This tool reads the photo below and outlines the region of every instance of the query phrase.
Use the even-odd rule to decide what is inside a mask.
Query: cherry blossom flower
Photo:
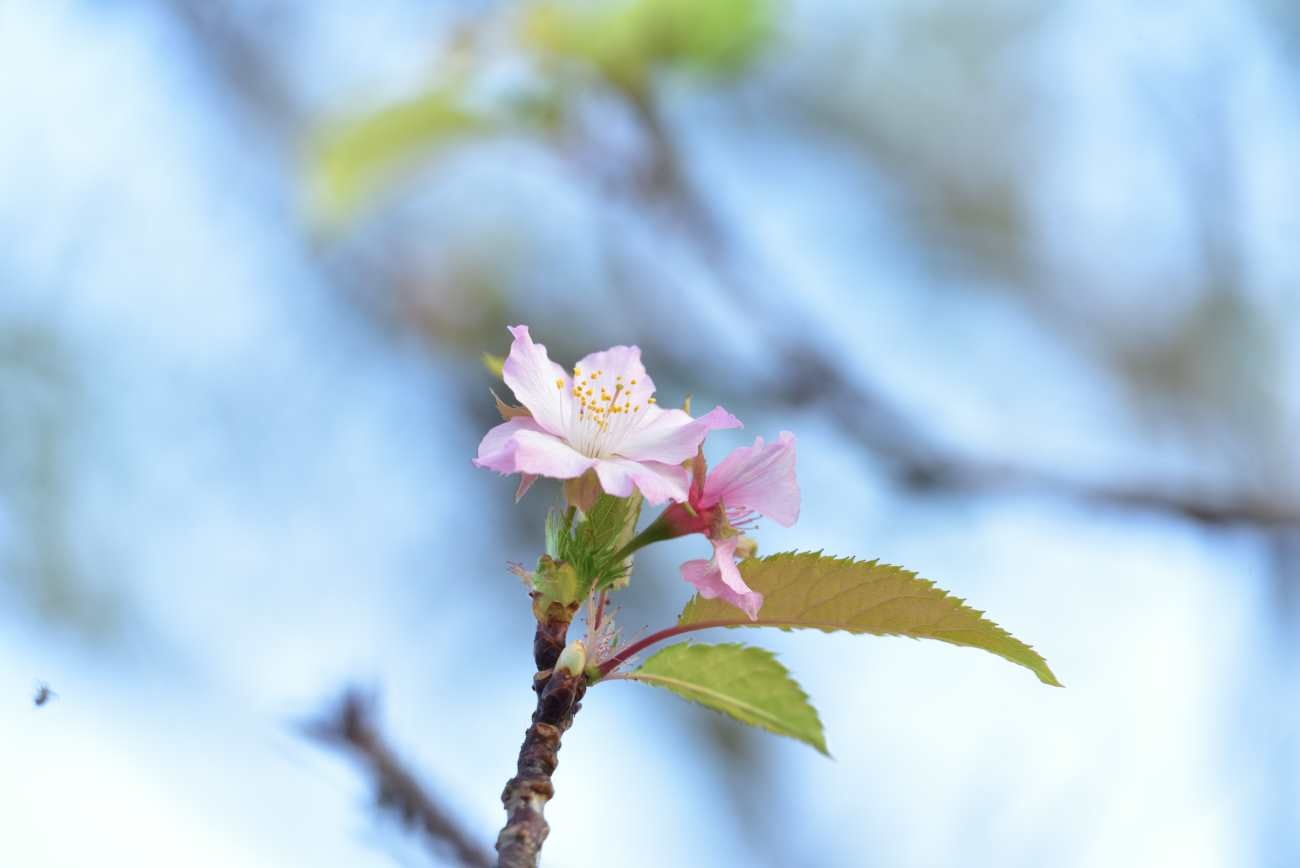
[[[688,502],[671,505],[660,519],[666,527],[666,537],[698,532],[707,535],[714,547],[713,559],[687,561],[681,568],[682,577],[697,588],[704,598],[719,598],[745,611],[751,620],[755,620],[763,602],[763,595],[749,588],[740,574],[736,561],[737,549],[752,549],[753,543],[740,534],[761,515],[787,527],[796,523],[800,507],[800,493],[795,473],[796,454],[794,434],[781,432],[776,442],[766,445],[760,436],[752,446],[735,449],[705,477],[703,457],[698,455]]]
[[[638,488],[649,503],[658,504],[669,500],[686,501],[688,496],[688,474],[681,464],[695,455],[709,430],[741,427],[740,421],[719,406],[698,419],[683,410],[659,408],[654,397],[655,386],[642,365],[639,347],[619,346],[587,355],[569,373],[550,360],[544,345],[533,343],[527,325],[510,327],[514,340],[504,366],[503,379],[529,414],[516,416],[491,429],[481,441],[474,464],[504,474],[523,474],[520,493],[538,476],[568,480],[593,471],[605,493],[625,498]]]

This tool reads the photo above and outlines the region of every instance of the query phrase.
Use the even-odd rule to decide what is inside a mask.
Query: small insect
[[[35,707],[41,707],[45,705],[52,699],[58,698],[58,694],[51,690],[48,684],[42,682],[37,686],[33,700]]]

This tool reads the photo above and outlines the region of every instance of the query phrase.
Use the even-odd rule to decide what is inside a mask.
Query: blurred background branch
[[[306,727],[307,733],[321,742],[350,752],[362,763],[374,781],[378,808],[395,813],[405,825],[424,833],[435,853],[450,852],[457,864],[473,868],[489,868],[496,863],[491,853],[440,804],[388,745],[379,731],[373,700],[365,697],[358,689],[347,689],[334,709]]]
[[[719,302],[744,311],[755,329],[769,336],[779,378],[754,381],[745,400],[774,400],[787,406],[815,408],[836,420],[845,434],[883,464],[903,487],[914,492],[970,495],[1030,493],[1069,498],[1089,505],[1162,512],[1209,525],[1251,525],[1263,529],[1300,527],[1300,505],[1290,484],[1270,491],[1251,485],[1210,486],[1155,478],[1122,483],[1097,483],[1007,461],[992,461],[940,445],[942,438],[892,402],[887,391],[872,384],[870,370],[848,377],[819,341],[805,339],[816,331],[797,303],[798,289],[786,288],[782,305],[770,304],[746,282],[759,266],[747,257],[736,231],[724,229],[708,194],[693,181],[653,88],[641,74],[626,73],[636,86],[616,78],[609,81],[639,122],[650,156],[643,176],[634,162],[620,187],[631,208],[651,216],[650,232],[673,228],[715,273],[712,283],[723,295]],[[291,160],[313,138],[315,119],[276,72],[266,53],[272,49],[230,13],[186,0],[167,0],[225,92],[246,108]],[[1185,160],[1205,262],[1208,326],[1225,327],[1241,317],[1233,223],[1222,215],[1231,213],[1230,155],[1223,153],[1226,117],[1198,111],[1196,129],[1208,132],[1199,150],[1188,151]],[[463,341],[472,350],[479,332],[450,333],[423,319],[401,300],[407,288],[437,277],[402,272],[411,262],[384,263],[383,257],[333,254],[323,273],[368,311],[392,319],[400,328],[432,329],[432,339]],[[1033,18],[1015,17],[988,31],[939,33],[939,38],[993,39],[971,62],[983,62],[1032,27]],[[577,161],[575,178],[593,175],[581,161],[593,152],[589,146],[560,152]],[[1154,369],[1150,347],[1128,362],[1137,374]],[[1195,332],[1184,339],[1200,349],[1230,338]],[[680,347],[666,342],[654,349],[685,367]],[[1179,131],[1181,120],[1169,123],[1174,142],[1197,140],[1196,131]],[[666,204],[673,219],[668,226],[653,219],[656,201]],[[1254,330],[1244,338],[1264,353],[1269,337]],[[1263,436],[1267,426],[1251,425],[1236,437]],[[1252,457],[1256,449],[1244,442],[1235,452]],[[1254,375],[1242,370],[1228,382],[1237,383]],[[934,172],[911,180],[918,184],[933,182]],[[1160,364],[1195,364],[1197,357]],[[789,328],[790,319],[810,326]],[[617,158],[612,153],[597,160],[603,163]],[[650,208],[634,199],[648,196]],[[637,285],[628,292],[654,291]],[[1172,343],[1167,352],[1184,352]]]

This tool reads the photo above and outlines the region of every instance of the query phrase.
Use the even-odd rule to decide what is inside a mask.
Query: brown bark
[[[565,644],[569,622],[547,619],[538,625],[534,643],[534,652],[539,671],[534,678],[534,690],[537,694],[536,708],[519,753],[516,774],[506,785],[501,797],[507,813],[507,821],[497,840],[498,868],[536,868],[549,827],[544,817],[544,807],[554,795],[552,778],[557,766],[562,734],[571,726],[586,688],[585,676],[553,668]]]

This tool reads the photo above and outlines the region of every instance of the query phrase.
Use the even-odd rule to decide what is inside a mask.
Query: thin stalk
[[[600,677],[604,677],[637,653],[652,645],[670,638],[690,632],[717,627],[735,625],[736,621],[706,621],[684,625],[676,625],[651,634],[629,645],[601,664],[599,668]]]
[[[652,543],[673,538],[681,534],[671,526],[665,518],[666,511],[634,537],[622,548],[612,556],[611,561],[615,563],[621,562],[630,555],[641,548]]]

